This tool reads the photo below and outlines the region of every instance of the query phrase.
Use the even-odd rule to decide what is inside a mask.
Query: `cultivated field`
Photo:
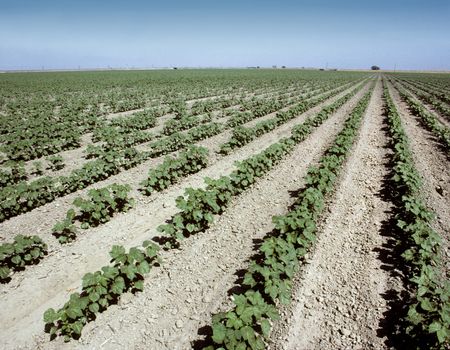
[[[448,349],[450,345],[449,258],[450,214],[450,74],[432,74],[249,69],[245,70],[191,70],[34,73],[1,74],[0,79],[0,296],[0,344],[2,349],[381,349]]]

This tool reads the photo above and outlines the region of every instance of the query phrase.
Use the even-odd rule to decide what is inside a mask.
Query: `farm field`
[[[181,69],[177,70],[10,73],[0,74],[0,307],[2,314],[0,341],[1,349],[413,349],[448,349],[450,345],[450,170],[450,74],[323,71],[284,69]]]

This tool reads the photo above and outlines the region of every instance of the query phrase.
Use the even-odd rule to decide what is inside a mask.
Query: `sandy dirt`
[[[147,171],[163,161],[164,157],[152,159],[108,179],[0,224],[1,237],[9,241],[15,234],[33,232],[49,242],[49,255],[38,264],[15,274],[10,283],[0,285],[2,317],[0,340],[3,349],[191,349],[195,341],[202,339],[201,330],[211,322],[211,315],[230,306],[230,293],[240,272],[247,267],[249,257],[255,252],[255,244],[272,229],[272,216],[285,213],[294,200],[292,193],[304,186],[304,177],[309,166],[315,164],[340,130],[349,112],[368,88],[368,84],[318,128],[288,156],[250,188],[232,201],[227,209],[209,229],[183,241],[180,248],[160,252],[164,263],[146,275],[144,292],[136,294],[125,293],[118,304],[110,307],[86,326],[79,341],[64,343],[59,339],[50,342],[43,330],[42,316],[47,307],[59,308],[79,286],[81,278],[86,272],[93,271],[108,263],[108,251],[114,243],[130,247],[159,235],[155,228],[176,213],[175,198],[183,194],[185,187],[205,187],[203,178],[229,174],[235,167],[235,163],[257,153],[282,137],[289,136],[291,128],[350,91],[354,85],[348,85],[345,91],[226,156],[214,153],[230,136],[230,130],[197,143],[210,149],[209,166],[196,174],[188,176],[166,190],[148,197],[138,192],[139,183],[146,178]],[[390,318],[395,312],[390,294],[402,292],[402,277],[391,257],[393,253],[393,238],[389,233],[392,205],[386,190],[391,166],[383,105],[381,80],[378,76],[375,89],[361,125],[360,133],[339,177],[335,192],[327,201],[327,207],[318,229],[318,240],[295,278],[292,304],[279,308],[282,316],[274,325],[268,346],[269,350],[334,349],[385,349],[391,346],[389,336]],[[424,200],[436,214],[435,228],[444,238],[444,246],[448,253],[448,233],[450,229],[450,175],[447,158],[432,135],[421,127],[417,119],[411,115],[392,85],[388,84],[410,140],[417,168],[424,178]],[[131,196],[136,199],[136,206],[127,213],[115,215],[111,221],[98,227],[80,231],[76,241],[62,247],[50,234],[52,226],[65,215],[75,197],[85,194],[88,189],[102,187],[112,183],[126,183],[132,186]],[[285,96],[298,90],[294,87],[290,91],[259,92]],[[73,151],[74,165],[80,155]],[[276,113],[257,119],[263,121]]]
[[[2,231],[12,233],[29,231],[32,226],[35,232],[50,241],[50,254],[41,263],[15,275],[12,282],[7,285],[2,285],[0,291],[3,295],[1,303],[7,319],[4,319],[4,326],[7,330],[1,337],[5,344],[18,344],[18,338],[29,344],[31,340],[27,335],[42,333],[41,320],[43,311],[48,307],[60,305],[74,289],[78,288],[80,279],[85,272],[93,270],[107,263],[107,253],[112,244],[123,244],[127,246],[138,245],[145,239],[157,234],[155,227],[176,212],[173,199],[182,194],[185,187],[201,187],[203,177],[229,173],[233,169],[235,160],[240,160],[258,152],[272,141],[273,135],[265,135],[250,144],[217,162],[198,174],[188,177],[182,182],[166,191],[149,198],[138,198],[136,208],[126,214],[120,214],[103,226],[84,231],[74,243],[61,247],[50,239],[49,231],[54,223],[63,217],[65,210],[69,208],[71,202],[79,193],[72,194],[25,214],[21,218],[17,217],[2,223]],[[122,183],[130,183],[135,187],[144,176],[150,164],[143,164],[135,168],[95,185],[99,187],[115,182]],[[297,122],[302,121],[305,115],[297,117]],[[285,125],[284,133],[288,136],[289,130]],[[7,340],[2,336],[8,333]],[[319,106],[309,112],[317,111]],[[274,134],[281,133],[277,129]]]

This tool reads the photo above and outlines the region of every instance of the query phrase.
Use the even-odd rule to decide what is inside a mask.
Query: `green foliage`
[[[407,248],[402,255],[406,265],[409,269],[413,292],[411,298],[405,301],[409,308],[406,320],[408,326],[402,331],[410,336],[411,341],[419,348],[434,349],[443,348],[450,342],[450,283],[443,280],[436,268],[439,264],[441,239],[431,226],[434,216],[426,207],[420,197],[422,181],[415,167],[409,144],[408,138],[403,128],[400,117],[390,96],[387,88],[384,88],[384,97],[386,101],[385,112],[389,125],[389,131],[393,142],[394,156],[394,175],[392,179],[396,186],[396,196],[399,200],[399,213],[396,218],[398,228],[403,232],[404,242],[402,242]]]
[[[149,195],[154,191],[162,191],[174,183],[175,183],[181,178],[187,175],[196,173],[207,166],[208,158],[208,151],[206,148],[194,146],[190,146],[185,152],[180,153],[179,158],[167,157],[163,163],[156,168],[149,171],[148,178],[141,183],[141,190],[144,194]]]
[[[162,133],[165,135],[170,135],[184,130],[189,129],[200,124],[202,121],[202,119],[196,116],[187,116],[177,119],[171,119],[167,121],[164,125]]]
[[[228,125],[236,125],[232,132],[232,136],[229,141],[221,145],[219,153],[226,154],[231,153],[234,149],[239,148],[249,143],[262,135],[271,131],[285,123],[293,119],[307,110],[314,107],[325,100],[343,91],[339,89],[335,91],[329,92],[318,98],[311,100],[303,100],[290,107],[286,111],[277,113],[275,117],[264,121],[259,122],[253,127],[247,128],[239,125],[260,115],[255,111],[251,114],[241,114],[229,120]],[[306,136],[310,131],[310,126],[318,126],[330,115],[352,97],[360,88],[358,85],[355,89],[329,106],[323,108],[319,114],[314,119],[307,119],[306,123],[299,126],[294,130],[295,137],[299,138],[297,142],[302,141],[301,137]],[[280,108],[279,103],[274,103],[268,108],[272,107],[276,109]]]
[[[85,228],[94,227],[109,221],[116,212],[125,212],[133,206],[134,200],[128,197],[128,193],[131,188],[127,185],[111,184],[113,185],[98,189],[93,189],[88,192],[89,198],[85,199],[78,197],[73,201],[76,209],[69,209],[64,220],[55,224],[53,228],[53,235],[58,238],[58,241],[62,244],[70,242],[76,239],[77,232],[76,221],[81,222],[81,228]]]
[[[89,322],[94,319],[96,314],[105,310],[112,304],[116,303],[122,294],[129,291],[135,292],[143,290],[144,286],[143,280],[145,275],[149,272],[152,266],[159,261],[157,254],[159,248],[155,244],[145,241],[142,248],[133,247],[127,252],[123,246],[113,246],[110,253],[111,259],[111,265],[105,266],[100,270],[93,273],[88,273],[83,277],[81,293],[75,293],[71,294],[68,302],[59,310],[49,309],[44,313],[43,318],[46,324],[45,328],[52,338],[59,336],[63,336],[66,342],[73,338],[77,339],[80,337],[83,327]]]
[[[121,130],[128,132],[136,130],[143,130],[154,127],[156,124],[156,118],[163,115],[167,111],[164,109],[147,109],[142,111],[134,113],[130,116],[124,117],[119,117],[115,118],[111,121],[110,125],[118,128]]]
[[[450,155],[450,128],[441,123],[434,115],[424,108],[422,104],[411,96],[407,91],[403,89],[399,89],[400,95],[404,101],[408,104],[410,111],[415,115],[419,117],[421,122],[424,126],[426,128],[436,135],[439,140],[445,148]]]
[[[11,162],[9,167],[4,169],[5,170],[0,170],[0,189],[6,187],[11,186],[16,184],[27,180],[27,174],[25,170],[23,162]]]
[[[132,188],[128,185],[113,184],[104,188],[88,190],[89,199],[84,199],[78,196],[73,203],[78,209],[79,213],[76,218],[82,223],[81,228],[95,227],[110,220],[114,213],[119,212],[125,212],[132,207],[134,203],[133,199],[128,198],[128,193]]]
[[[181,211],[173,217],[170,223],[166,225],[161,225],[158,230],[171,236],[175,239],[180,239],[203,230],[210,226],[214,219],[214,215],[222,213],[230,201],[231,197],[243,191],[255,182],[256,178],[260,177],[273,167],[277,163],[293,148],[293,142],[286,140],[271,146],[259,154],[237,164],[237,170],[233,171],[228,177],[224,176],[216,180],[206,179],[207,186],[205,190],[188,188],[185,193],[185,197],[180,197],[176,200],[177,206]]]
[[[47,245],[37,236],[29,236],[17,235],[12,243],[5,243],[0,246],[0,281],[3,282],[7,281],[10,277],[13,271],[21,270],[27,265],[38,263],[43,256],[47,253]]]
[[[77,233],[77,229],[74,223],[76,217],[76,213],[73,209],[69,209],[64,220],[54,225],[53,230],[53,234],[58,240],[62,244],[70,242],[75,240]]]
[[[271,326],[269,320],[277,317],[275,306],[279,303],[288,304],[290,300],[292,281],[300,261],[310,248],[315,239],[316,223],[324,208],[324,196],[332,191],[334,182],[355,140],[360,124],[361,119],[366,109],[371,95],[371,90],[358,103],[346,121],[342,130],[337,136],[334,142],[319,161],[319,166],[310,168],[307,175],[305,188],[300,192],[292,210],[286,215],[272,218],[276,228],[271,235],[267,236],[259,249],[259,254],[253,257],[243,281],[245,292],[234,296],[235,305],[230,311],[214,315],[212,321],[213,336],[211,340],[214,344],[204,349],[265,349],[265,340],[269,335]]]
[[[57,122],[48,122],[44,119],[34,121],[31,125],[19,124],[22,128],[4,138],[3,152],[7,155],[9,159],[18,161],[21,160],[29,160],[56,153],[64,150],[76,148],[80,146],[80,138],[81,134],[79,129],[66,122],[61,121]]]
[[[43,174],[43,165],[41,161],[36,161],[34,162],[33,163],[33,168],[34,166],[33,174],[39,176]]]
[[[65,165],[64,162],[63,157],[60,155],[54,155],[46,158],[46,159],[49,163],[48,165],[49,169],[54,170],[59,170],[63,169]]]

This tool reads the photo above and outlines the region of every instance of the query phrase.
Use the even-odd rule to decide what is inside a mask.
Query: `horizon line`
[[[310,70],[333,71],[360,71],[383,72],[411,72],[450,73],[450,70],[440,69],[385,69],[373,70],[369,68],[364,69],[362,68],[325,68],[321,67],[287,66],[281,65],[283,66],[272,65],[274,66],[159,66],[145,67],[147,66],[139,67],[135,66],[131,67],[112,67],[108,66],[104,67],[84,68],[80,67],[76,68],[28,68],[4,69],[0,68],[0,73],[24,73],[28,72],[32,73],[45,72],[77,72],[100,71],[130,71],[165,70],[174,70],[183,69],[187,70],[192,69],[192,70],[209,69],[242,69],[255,70],[259,69],[280,70]]]

